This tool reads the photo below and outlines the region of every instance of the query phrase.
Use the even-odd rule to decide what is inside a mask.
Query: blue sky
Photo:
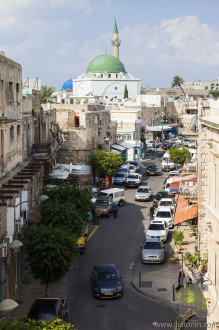
[[[0,0],[0,50],[5,52],[6,56],[22,65],[23,73],[23,78],[39,78],[42,84],[53,86],[57,89],[61,88],[64,81],[76,77],[85,71],[93,58],[104,53],[113,54],[111,43],[115,16],[117,21],[121,41],[120,52],[120,58],[126,68],[133,76],[142,80],[142,87],[170,87],[174,75],[179,74],[185,81],[200,80],[215,80],[219,75],[219,26],[218,22],[219,0],[185,0],[181,1],[171,0],[137,0],[133,1],[115,0]]]

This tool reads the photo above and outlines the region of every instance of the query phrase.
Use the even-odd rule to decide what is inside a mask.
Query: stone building
[[[219,317],[219,309],[217,297],[219,286],[219,202],[219,132],[219,101],[210,101],[208,102],[203,102],[199,107],[199,129],[198,152],[198,206],[199,220],[198,224],[199,236],[199,243],[200,251],[202,256],[208,251],[208,275],[209,281],[208,290],[205,294],[208,305],[208,323],[218,321]]]
[[[70,163],[75,164],[82,163],[89,164],[90,157],[96,149],[100,149],[108,151],[108,140],[111,136],[111,131],[115,133],[115,126],[111,130],[110,123],[110,115],[108,110],[105,110],[104,106],[100,104],[80,104],[76,105],[66,104],[56,104],[56,119],[57,123],[63,132],[64,134],[64,142],[60,147],[58,155],[58,162],[66,164]]]
[[[15,240],[22,240],[22,227],[30,221],[32,213],[32,209],[43,187],[43,178],[48,172],[50,167],[50,163],[56,156],[58,133],[55,115],[55,111],[42,111],[40,104],[40,90],[26,89],[22,91],[22,70],[21,65],[11,60],[2,53],[0,55],[0,164],[0,284],[0,300],[10,298],[14,298],[16,288],[19,283],[24,266],[24,255],[21,247],[12,248]]]

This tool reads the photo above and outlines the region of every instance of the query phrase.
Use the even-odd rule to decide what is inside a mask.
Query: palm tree
[[[43,104],[49,102],[53,102],[53,100],[51,96],[54,91],[56,90],[55,88],[50,86],[42,85],[41,88],[41,104]]]
[[[184,82],[183,78],[178,75],[177,75],[173,77],[172,86],[173,87],[179,87],[183,93],[184,95],[185,96],[186,96],[184,91],[183,90],[181,86]]]

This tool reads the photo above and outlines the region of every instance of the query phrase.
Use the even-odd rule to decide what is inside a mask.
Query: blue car
[[[126,173],[124,172],[118,172],[114,174],[113,179],[113,184],[125,184],[126,178]]]

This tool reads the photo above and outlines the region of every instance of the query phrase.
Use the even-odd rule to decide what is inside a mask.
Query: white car
[[[158,238],[163,242],[165,242],[167,240],[169,229],[167,222],[162,220],[154,220],[152,221],[151,221],[147,229],[146,234],[146,239],[149,238]]]
[[[158,206],[157,206],[158,208],[163,207],[170,207],[174,212],[175,210],[175,205],[172,198],[163,198],[158,202]]]
[[[135,200],[138,201],[147,201],[151,200],[151,199],[153,195],[153,193],[150,187],[151,186],[139,186],[139,187],[136,192],[135,196]]]
[[[164,221],[167,223],[169,228],[172,228],[174,225],[174,210],[170,207],[172,206],[162,206],[160,207],[159,207],[154,218],[155,221],[159,220]]]
[[[131,164],[129,164],[129,172],[132,173],[136,173],[137,171],[136,166]]]

